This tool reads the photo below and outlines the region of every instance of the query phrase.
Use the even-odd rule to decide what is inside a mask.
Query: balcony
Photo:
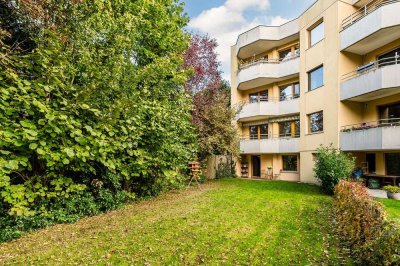
[[[394,41],[400,38],[400,18],[399,14],[400,6],[400,0],[377,0],[366,4],[342,22],[342,30],[340,34],[341,38],[340,43],[341,50],[361,55],[366,54],[376,49]]]
[[[247,102],[243,106],[242,111],[237,115],[237,120],[241,122],[251,121],[254,120],[267,119],[274,116],[281,116],[293,114],[300,112],[299,95],[291,95],[284,98],[266,98],[258,97],[257,101],[252,103]]]
[[[271,84],[283,80],[296,77],[299,75],[299,54],[294,55],[296,56],[282,60],[270,60],[262,59],[252,62],[244,64],[239,67],[238,80],[238,85],[237,89],[242,90],[247,90],[265,85]]]
[[[255,54],[259,54],[266,51],[273,49],[275,47],[280,46],[299,39],[299,23],[297,18],[280,26],[259,26],[252,29],[238,36],[237,43],[236,42],[237,56],[240,58],[249,58]]]
[[[241,154],[266,154],[287,153],[299,153],[299,138],[287,137],[289,138],[278,138],[280,137],[272,138],[268,138],[265,135],[266,139],[252,139],[248,137],[245,137],[240,140],[240,148]]]
[[[392,150],[400,149],[400,118],[392,118],[377,121],[369,122],[353,125],[342,127],[340,135],[340,146],[343,151],[369,151]]]
[[[341,85],[341,100],[348,100],[362,102],[369,101],[400,93],[400,56],[387,58],[374,62],[362,67],[358,68],[359,69],[344,76]]]

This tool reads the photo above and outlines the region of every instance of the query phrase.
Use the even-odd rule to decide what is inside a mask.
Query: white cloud
[[[216,39],[219,45],[217,51],[220,60],[222,64],[223,77],[228,80],[230,80],[230,47],[235,44],[238,35],[250,29],[262,24],[265,25],[281,25],[288,21],[288,20],[279,16],[272,17],[267,15],[261,15],[261,12],[265,14],[270,7],[270,0],[226,0],[223,5],[206,10],[196,17],[192,19],[189,24],[189,28],[202,33],[207,34]],[[246,18],[245,13],[248,11],[256,11],[257,16],[250,20]]]

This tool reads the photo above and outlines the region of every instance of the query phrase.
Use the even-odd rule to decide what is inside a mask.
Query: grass
[[[400,220],[400,201],[395,200],[391,199],[378,199],[385,207],[389,216],[389,218],[396,219]]]
[[[258,265],[262,264],[289,265],[331,265],[343,262],[337,238],[333,237],[330,218],[332,198],[321,194],[317,187],[301,184],[277,182],[251,181],[236,179],[227,179],[206,183],[201,190],[194,188],[188,190],[168,193],[149,201],[138,202],[116,211],[94,217],[85,218],[73,225],[59,225],[29,234],[13,242],[0,244],[0,264],[33,264],[64,265],[69,264],[134,265],[174,265],[178,264],[193,265],[203,264],[208,265]]]

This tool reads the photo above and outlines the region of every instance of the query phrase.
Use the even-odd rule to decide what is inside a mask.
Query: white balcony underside
[[[259,26],[248,31],[238,36],[237,43],[236,42],[237,56],[240,58],[248,58],[256,54],[259,54],[265,51],[269,50],[273,48],[299,39],[299,23],[297,19],[291,21],[280,26]]]
[[[343,30],[340,34],[341,40],[341,50],[344,51],[362,55],[366,54],[395,40],[400,38],[400,17],[399,13],[400,7],[400,2],[397,2],[385,5],[379,8]]]
[[[392,150],[400,150],[400,127],[381,127],[379,128],[374,128],[363,130],[358,130],[346,132],[341,132],[340,137],[340,146],[343,151],[369,151]]]
[[[278,102],[267,102],[249,103],[244,105],[240,113],[238,114],[237,119],[238,121],[243,122],[263,119],[267,119],[274,116],[282,116],[299,113],[300,109],[299,98],[290,100]]]
[[[299,75],[299,57],[294,59],[290,60],[279,63],[267,63],[261,62],[245,68],[239,71],[238,76],[238,90],[246,90],[262,86],[267,85],[283,80],[296,77]]]
[[[341,100],[349,100],[353,101],[364,102],[373,100],[381,98],[400,93],[400,64],[396,64],[382,67],[377,69],[348,80],[341,82]]]
[[[241,154],[265,154],[288,153],[299,153],[299,138],[281,138],[279,139],[274,139],[252,140],[240,140],[240,148]]]

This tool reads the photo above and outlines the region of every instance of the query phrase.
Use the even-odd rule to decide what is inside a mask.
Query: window
[[[294,122],[295,132],[294,137],[300,137],[300,120],[295,120]]]
[[[309,133],[313,133],[322,132],[323,130],[323,112],[321,111],[309,115]]]
[[[378,57],[379,63],[379,67],[381,67],[389,65],[400,64],[400,48],[398,48],[393,50],[379,56]]]
[[[261,124],[263,125],[251,126],[249,127],[250,135],[250,139],[253,140],[264,139],[268,139],[268,124]]]
[[[387,153],[386,155],[385,153],[386,172],[387,176],[388,175],[400,176],[400,153]]]
[[[258,102],[258,94],[256,93],[251,93],[253,94],[249,94],[249,103],[254,103]]]
[[[279,125],[279,136],[282,137],[299,137],[300,133],[300,121],[298,120],[293,120],[295,121],[290,121],[280,122]]]
[[[268,90],[264,91],[258,92],[257,93],[253,93],[249,94],[249,103],[256,103],[260,101],[268,101]]]
[[[267,139],[268,137],[268,124],[263,124],[265,125],[260,125],[260,139]]]
[[[300,93],[300,87],[299,83],[293,83],[295,84],[291,84],[280,87],[280,101],[290,100],[291,99],[298,98]]]
[[[291,122],[289,121],[285,122],[280,122],[279,125],[279,133],[280,137],[291,137],[292,133],[291,135]]]
[[[283,170],[286,171],[297,171],[297,155],[282,155],[283,165]]]
[[[291,58],[292,57],[291,48],[284,50],[279,52],[279,55],[280,61],[285,61]]]
[[[395,103],[397,104],[393,104],[385,106],[381,106],[379,107],[379,111],[380,119],[382,120],[381,123],[391,123],[389,124],[395,123],[399,123],[400,121],[400,103]]]
[[[258,127],[256,126],[250,126],[249,128],[250,134],[250,138],[251,140],[258,139]]]
[[[260,101],[268,101],[268,91],[263,91],[259,93],[260,97]]]
[[[308,90],[311,91],[323,86],[324,84],[324,73],[323,66],[321,66],[309,72],[308,73],[308,80],[309,86]]]
[[[310,29],[309,28],[309,33],[310,47],[314,46],[316,44],[324,38],[324,22],[322,21],[314,27]]]

